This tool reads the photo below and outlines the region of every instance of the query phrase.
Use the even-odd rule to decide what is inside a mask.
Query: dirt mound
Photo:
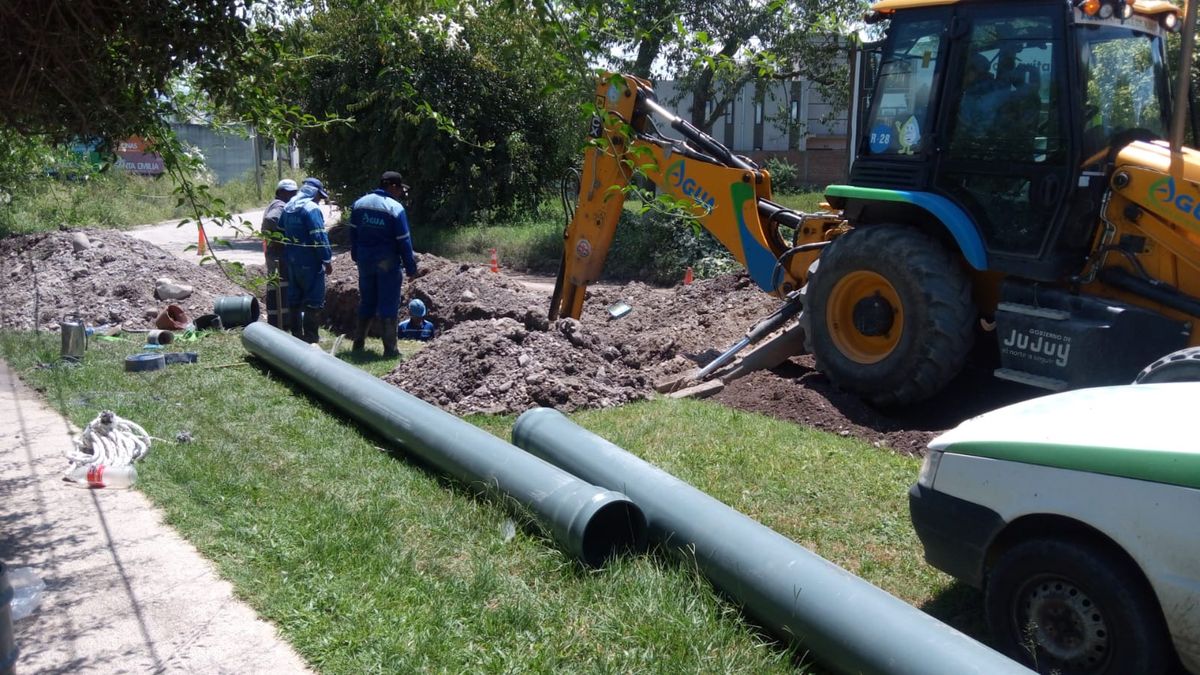
[[[427,254],[417,254],[418,267],[425,275],[416,279],[405,277],[399,318],[406,316],[405,304],[413,298],[419,298],[424,302],[439,331],[443,333],[461,323],[506,317],[542,330],[549,328],[546,318],[548,298],[503,275],[491,273],[485,266],[455,262]],[[333,272],[327,281],[325,322],[334,332],[350,334],[354,329],[359,299],[356,267],[347,254],[334,257]]]
[[[511,318],[503,318],[463,322],[393,371],[384,379],[455,414],[516,412],[537,405],[571,411],[582,408],[609,407],[648,397],[651,384],[645,374],[621,361],[625,354],[576,320],[560,319],[549,329],[531,329]]]
[[[406,283],[405,298],[418,297],[424,300],[441,334],[414,358],[399,365],[386,379],[418,396],[458,414],[474,412],[519,412],[538,404],[567,410],[612,406],[650,396],[654,379],[710,361],[721,348],[741,337],[749,324],[773,309],[777,301],[764,295],[743,275],[732,275],[672,289],[654,288],[637,282],[618,287],[606,286],[589,293],[582,322],[564,318],[552,324],[546,319],[549,297],[503,275],[491,273],[485,266],[456,263],[424,255],[419,265],[430,272]],[[605,309],[617,300],[630,304],[634,309],[622,318],[612,319]]]
[[[736,409],[757,412],[843,436],[853,436],[880,447],[885,446],[907,454],[920,454],[939,429],[911,429],[912,420],[904,420],[904,412],[894,418],[869,406],[857,397],[838,390],[815,367],[811,355],[793,357],[789,364],[774,371],[760,371],[730,383],[713,399]]]
[[[193,318],[212,312],[215,298],[246,293],[211,266],[201,267],[176,257],[156,246],[112,230],[59,231],[12,237],[0,240],[0,274],[5,294],[4,302],[0,304],[0,328],[30,330],[37,324],[56,329],[63,315],[78,313],[90,325],[122,323],[126,328],[148,328],[166,304],[178,304]],[[155,280],[163,277],[194,288],[193,294],[184,300],[162,301],[155,298]],[[86,235],[88,245],[76,251],[72,240],[80,234]]]

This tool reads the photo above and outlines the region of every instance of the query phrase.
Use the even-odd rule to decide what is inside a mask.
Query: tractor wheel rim
[[[861,270],[847,274],[836,282],[829,296],[826,311],[827,326],[833,343],[842,354],[860,364],[876,363],[888,357],[896,348],[902,336],[904,321],[903,305],[896,290],[886,278],[874,272]],[[890,308],[893,314],[890,328],[878,335],[870,335],[855,325],[855,310],[865,300]]]
[[[1099,672],[1109,657],[1109,630],[1102,610],[1081,588],[1065,578],[1054,575],[1044,575],[1028,581],[1016,596],[1014,618],[1018,632],[1024,641],[1036,643],[1042,653],[1063,666]]]

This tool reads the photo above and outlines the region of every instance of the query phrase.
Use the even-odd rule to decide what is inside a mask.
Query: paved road
[[[219,578],[213,565],[163,521],[162,514],[137,490],[79,489],[60,480],[67,464],[61,453],[71,446],[72,434],[78,432],[19,379],[4,361],[0,363],[0,473],[0,558],[11,568],[30,567],[47,584],[39,609],[13,626],[19,654],[16,673],[308,673],[307,664],[249,606],[233,597],[231,584]]]
[[[263,264],[262,240],[257,236],[263,215],[263,209],[235,214],[232,222],[224,224],[209,220],[205,221],[204,229],[214,255],[222,260],[247,264]],[[179,218],[155,224],[141,226],[131,230],[128,234],[158,246],[182,259],[199,262],[204,258],[194,249],[188,250],[189,245],[196,248],[200,234],[194,222],[179,226]],[[321,207],[324,213],[327,225],[335,224],[341,215],[336,205],[323,204]]]

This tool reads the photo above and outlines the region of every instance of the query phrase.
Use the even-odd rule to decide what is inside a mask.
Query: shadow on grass
[[[384,357],[381,350],[376,350],[368,348],[360,352],[356,352],[351,350],[342,350],[337,353],[336,357],[343,361],[353,365],[359,365],[375,363],[383,361],[391,361],[398,363],[404,359],[393,357]]]
[[[983,596],[982,592],[960,581],[955,581],[919,607],[923,611],[984,644],[991,644],[989,632],[987,628],[983,604]]]

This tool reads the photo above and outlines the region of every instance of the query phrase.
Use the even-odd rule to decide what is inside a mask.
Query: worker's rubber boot
[[[397,346],[397,317],[382,317],[382,337],[384,349],[383,356],[386,358],[394,358],[400,356]]]
[[[353,352],[362,352],[365,348],[365,341],[373,318],[369,317],[367,318],[359,318],[355,330],[352,347]]]
[[[303,336],[301,339],[310,344],[315,344],[319,342],[319,328],[322,311],[321,309],[305,308],[303,319]]]
[[[290,332],[295,338],[303,339],[302,312],[300,306],[289,306],[288,311]]]

